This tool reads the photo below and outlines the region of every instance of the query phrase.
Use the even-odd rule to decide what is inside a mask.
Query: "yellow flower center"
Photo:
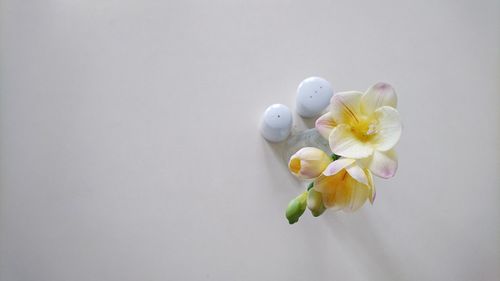
[[[377,123],[378,123],[376,119],[372,117],[360,116],[357,117],[351,124],[351,129],[354,135],[359,139],[363,141],[367,141],[373,137],[377,132]]]
[[[300,171],[301,167],[301,160],[298,158],[292,158],[289,165],[289,170],[290,168],[291,172],[296,174]]]

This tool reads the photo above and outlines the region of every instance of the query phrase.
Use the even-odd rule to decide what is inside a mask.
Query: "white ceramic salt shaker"
[[[286,139],[290,134],[292,126],[292,114],[289,108],[282,104],[273,104],[266,109],[262,117],[260,129],[261,133],[265,139],[271,142],[280,142]]]
[[[333,96],[333,90],[330,83],[326,80],[322,78],[318,77],[310,77],[303,80],[298,87],[297,91],[296,104],[296,109],[298,114],[303,117],[308,118],[319,116],[328,105],[329,105],[331,97]]]

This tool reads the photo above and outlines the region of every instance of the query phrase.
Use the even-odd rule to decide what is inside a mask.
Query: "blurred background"
[[[127,280],[500,280],[500,1],[271,1],[37,0],[0,0],[0,281]],[[328,212],[317,219],[306,213],[297,224],[289,226],[283,214],[287,203],[305,188],[288,172],[278,146],[268,144],[258,133],[259,118],[267,105],[281,102],[294,109],[295,87],[308,76],[322,76],[331,82],[335,91],[364,90],[379,80],[390,83],[397,90],[404,131],[398,147],[399,169],[395,179],[377,181],[377,201],[353,214]],[[295,132],[311,126],[315,122],[294,116]]]

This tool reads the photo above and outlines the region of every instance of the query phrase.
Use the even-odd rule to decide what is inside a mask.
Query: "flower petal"
[[[364,114],[369,115],[373,113],[377,109],[383,106],[390,106],[396,109],[397,103],[397,97],[395,92],[391,85],[385,83],[379,82],[368,89],[362,97],[361,102],[361,109]]]
[[[368,183],[369,184],[367,176],[364,170],[359,166],[355,164],[347,167],[346,170],[352,178],[368,187]]]
[[[402,132],[402,125],[400,119],[399,112],[392,107],[388,106],[384,106],[379,108],[374,112],[374,116],[378,123],[377,124],[375,129],[376,133],[371,141],[371,142],[376,150],[385,151],[389,150],[395,146],[399,140]],[[336,152],[332,150],[334,153]]]
[[[331,163],[331,158],[322,150],[318,148],[314,147],[303,147],[294,154],[301,159],[314,160],[321,161],[325,159],[325,158],[330,160]]]
[[[324,192],[321,192],[322,196],[323,205],[331,211],[337,211],[343,209],[348,203],[349,194],[349,190],[345,188],[345,179],[348,176],[342,176],[347,174],[343,172],[329,178],[335,178],[339,179],[335,181],[331,181],[332,185]]]
[[[343,195],[340,193],[344,192],[339,189],[337,192],[333,193],[322,193],[322,195],[323,205],[331,211],[337,211],[342,209],[346,207],[347,205],[348,201],[344,199],[347,197]],[[340,200],[337,198],[338,196]]]
[[[328,112],[316,120],[315,126],[318,131],[324,138],[328,139],[329,136],[332,130],[337,124],[333,118],[332,112]]]
[[[369,188],[365,185],[361,183],[350,177],[346,178],[346,187],[349,191],[349,195],[347,199],[347,204],[343,210],[347,212],[353,212],[359,209],[366,201],[370,196],[370,192]]]
[[[356,161],[353,159],[346,158],[342,158],[337,160],[336,160],[329,164],[325,170],[323,171],[323,175],[327,176],[331,176],[336,174],[343,169],[350,165],[354,163]]]
[[[338,125],[339,124],[344,123],[348,124],[352,124],[354,122],[358,122],[360,113],[361,98],[364,93],[353,91],[343,92],[337,93],[332,97],[331,102],[331,107],[330,112],[332,117]]]
[[[397,156],[396,152],[392,149],[384,152],[379,151],[375,151],[372,157],[368,158],[365,162],[366,162],[365,166],[375,175],[385,179],[390,178],[394,176],[397,170],[398,165]]]
[[[335,192],[329,193],[323,192],[322,194],[321,192],[323,205],[331,211],[333,210],[334,211],[340,210],[342,207],[337,204],[336,199],[336,194]]]
[[[373,204],[376,196],[376,191],[375,187],[372,172],[371,174],[370,170],[367,170],[368,182],[369,182],[368,185],[370,190],[370,194],[369,199],[370,203]]]
[[[373,149],[371,145],[367,143],[361,141],[355,136],[351,130],[350,126],[345,124],[340,124],[333,129],[329,137],[329,142],[332,152],[336,154],[344,157],[358,159],[365,158],[369,156],[373,153]]]
[[[330,193],[334,192],[336,188],[340,185],[342,181],[345,177],[346,172],[344,171],[331,176],[326,176],[322,174],[314,180],[314,183],[313,188],[317,191],[323,193]]]

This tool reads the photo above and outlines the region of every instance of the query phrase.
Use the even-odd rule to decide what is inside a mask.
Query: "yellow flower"
[[[321,150],[317,148],[311,147],[304,147],[297,152],[291,157],[288,165],[290,172],[299,178],[304,179],[312,179],[318,177],[324,170],[332,161],[332,160],[326,153]]]
[[[383,178],[393,177],[397,169],[397,157],[393,149],[401,136],[402,128],[398,111],[396,110],[397,98],[395,91],[391,86],[385,83],[377,83],[368,89],[365,93],[352,91],[337,93],[332,97],[330,111],[316,120],[316,128],[323,136],[329,140],[330,147],[333,153],[347,158],[360,159],[359,164],[367,168],[374,174]]]
[[[371,172],[367,169],[363,169],[357,164],[355,159],[341,158],[331,163],[319,177],[315,179],[313,189],[322,194],[322,202],[325,207],[334,210],[354,211],[358,209],[364,204],[368,198],[372,204],[375,197],[375,189]]]

